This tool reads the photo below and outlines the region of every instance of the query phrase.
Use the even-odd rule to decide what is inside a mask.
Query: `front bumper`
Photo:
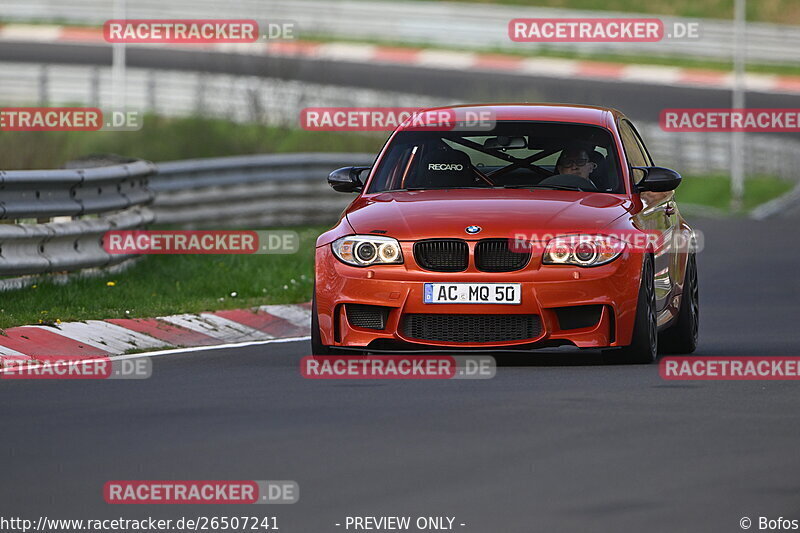
[[[522,271],[502,273],[479,272],[471,266],[466,272],[450,273],[424,271],[415,264],[409,243],[402,243],[406,264],[359,268],[343,264],[333,254],[328,244],[317,248],[315,261],[316,301],[321,340],[325,346],[364,347],[398,343],[418,349],[428,346],[453,348],[534,347],[562,344],[591,348],[623,346],[631,342],[643,254],[626,252],[609,264],[588,268],[563,265],[542,265],[536,256]],[[451,342],[412,338],[403,333],[402,321],[405,314],[503,314],[537,315],[541,323],[540,332],[532,338],[486,342]],[[423,287],[425,282],[454,283],[521,283],[522,301],[517,305],[483,304],[423,304]],[[347,303],[388,307],[388,316],[383,330],[355,327],[348,321],[344,307]],[[565,327],[562,308],[599,306],[599,316],[596,322],[584,327]]]

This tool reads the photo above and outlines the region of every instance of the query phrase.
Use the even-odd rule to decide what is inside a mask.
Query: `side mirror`
[[[641,181],[636,186],[637,191],[665,192],[674,190],[680,185],[682,178],[678,172],[667,168],[659,167],[633,167],[634,169],[643,171],[645,175]]]
[[[328,178],[328,183],[335,191],[349,193],[362,191],[363,185],[360,179],[360,174],[364,171],[372,167],[344,167],[331,172]]]

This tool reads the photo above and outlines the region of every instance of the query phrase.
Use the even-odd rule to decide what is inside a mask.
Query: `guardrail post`
[[[90,101],[92,106],[96,107],[100,107],[101,90],[101,86],[100,71],[99,67],[94,67],[91,72],[90,81]]]
[[[49,92],[48,88],[49,74],[49,70],[47,65],[42,65],[40,69],[39,80],[39,106],[46,106],[49,101]]]
[[[147,104],[149,112],[155,114],[157,106],[156,89],[156,78],[155,71],[151,69],[148,71],[147,84]]]
[[[205,107],[206,76],[204,72],[198,72],[197,75],[196,94],[195,107],[197,114],[203,116],[207,114]]]
[[[247,87],[247,93],[249,104],[250,119],[254,122],[261,123],[264,112],[263,106],[261,102],[260,94],[257,87]]]

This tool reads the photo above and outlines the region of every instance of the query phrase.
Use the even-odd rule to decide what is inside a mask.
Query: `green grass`
[[[144,117],[143,128],[137,131],[51,132],[24,132],[0,131],[0,161],[3,170],[20,169],[58,168],[68,161],[97,153],[108,153],[157,161],[206,157],[267,153],[304,152],[377,152],[386,137],[372,134],[304,131],[298,128],[275,127],[258,124],[237,124],[225,120],[199,117],[181,118],[163,118],[149,115]]]
[[[649,0],[645,2],[638,0],[476,0],[457,0],[464,2],[491,4],[504,4],[589,10],[614,11],[690,17],[727,19],[733,17],[734,0]],[[784,24],[800,24],[800,4],[795,0],[751,0],[747,2],[747,21],[770,22]]]
[[[45,280],[35,286],[3,293],[0,314],[0,329],[25,324],[51,324],[57,321],[75,321],[91,319],[152,317],[180,313],[252,307],[260,305],[304,302],[310,300],[313,283],[313,254],[315,239],[326,228],[320,227],[292,228],[300,234],[300,252],[290,255],[150,255],[122,273],[87,279],[75,279],[64,285],[57,285]]]
[[[685,177],[676,192],[676,201],[707,206],[727,211],[730,205],[731,196],[730,192],[731,182],[729,176],[718,175],[705,177]],[[793,183],[789,181],[766,176],[756,176],[745,180],[745,188],[742,206],[745,211],[749,210],[763,203],[786,193],[792,188]]]

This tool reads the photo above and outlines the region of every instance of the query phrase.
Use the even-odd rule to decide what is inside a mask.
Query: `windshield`
[[[463,188],[536,188],[563,190],[578,190],[620,193],[624,191],[611,134],[603,128],[587,125],[535,122],[499,122],[494,129],[487,131],[402,131],[394,137],[369,186],[368,194],[388,191]]]

